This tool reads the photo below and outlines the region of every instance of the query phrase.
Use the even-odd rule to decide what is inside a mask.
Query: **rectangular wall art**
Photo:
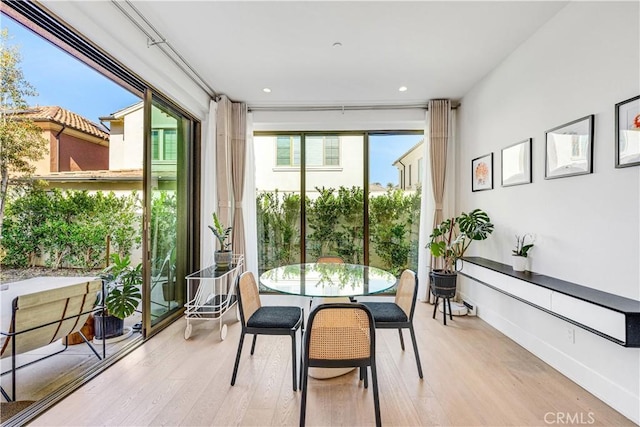
[[[545,164],[545,179],[551,179],[592,173],[593,169],[593,154],[594,116],[590,115],[549,130],[545,133],[546,137]]]
[[[619,168],[640,165],[640,95],[617,104],[616,103],[615,110],[616,129],[615,142],[615,148],[616,168]]]
[[[493,189],[493,153],[491,153],[472,160],[472,191],[476,191],[489,190]]]
[[[501,154],[501,182],[503,187],[532,183],[532,165],[531,154],[532,138],[529,139],[516,143],[502,149]]]

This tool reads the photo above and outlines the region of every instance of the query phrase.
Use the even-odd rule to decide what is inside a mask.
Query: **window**
[[[423,168],[423,158],[419,158],[418,161],[418,171],[417,182],[420,183],[422,182]]]
[[[340,166],[339,136],[306,136],[305,140],[306,156],[306,167]],[[276,166],[300,166],[300,159],[301,145],[299,136],[278,136],[276,142]]]
[[[276,166],[300,166],[300,136],[278,136],[276,143],[277,144],[276,151]]]
[[[177,129],[156,129],[151,130],[152,146],[152,160],[159,161],[177,161]]]

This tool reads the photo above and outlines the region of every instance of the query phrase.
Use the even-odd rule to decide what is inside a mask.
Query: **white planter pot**
[[[513,260],[513,267],[514,271],[518,271],[522,272],[527,270],[527,264],[528,258],[526,257],[518,256],[514,255],[512,256]]]

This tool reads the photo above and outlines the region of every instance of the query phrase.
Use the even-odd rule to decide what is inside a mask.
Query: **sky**
[[[56,105],[81,115],[95,123],[99,123],[99,117],[103,117],[140,101],[138,97],[52,44],[6,16],[1,15],[1,27],[9,30],[9,44],[18,46],[22,60],[20,64],[25,78],[35,88],[39,95],[28,99],[30,105],[51,106]]]
[[[1,15],[1,26],[9,30],[9,44],[19,46],[22,59],[20,65],[23,71],[24,78],[34,86],[39,95],[28,100],[30,105],[51,106],[56,105],[81,115],[95,123],[99,123],[99,117],[104,117],[140,101],[138,97],[102,75],[46,40],[17,23],[5,15]],[[391,164],[417,143],[423,137],[419,135],[402,135],[388,136],[370,137],[370,182],[379,182],[385,187],[387,183],[398,184],[398,170]]]

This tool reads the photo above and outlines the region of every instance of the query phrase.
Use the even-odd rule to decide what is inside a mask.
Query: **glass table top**
[[[390,273],[378,268],[361,265],[347,264],[317,263],[307,263],[282,266],[267,271],[260,276],[260,283],[271,290],[281,293],[313,297],[343,297],[369,295],[383,292],[393,287],[396,283],[396,277]]]

